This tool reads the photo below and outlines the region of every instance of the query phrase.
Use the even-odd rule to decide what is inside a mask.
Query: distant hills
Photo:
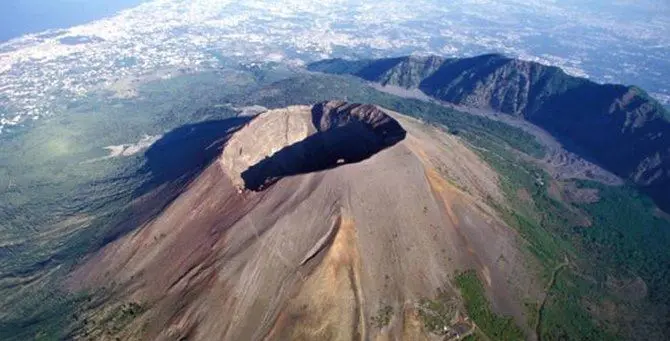
[[[437,100],[491,110],[521,117],[545,129],[557,137],[569,149],[591,159],[616,174],[633,182],[654,198],[658,205],[666,210],[670,209],[670,112],[639,87],[609,84],[599,84],[586,79],[568,75],[559,68],[506,57],[498,54],[490,54],[467,58],[444,58],[435,56],[421,57],[412,56],[384,59],[353,61],[334,59],[317,62],[309,65],[309,70],[329,73],[354,75],[368,81],[411,89],[417,88]]]

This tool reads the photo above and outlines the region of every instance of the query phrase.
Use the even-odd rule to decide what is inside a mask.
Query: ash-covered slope
[[[417,88],[435,99],[452,103],[488,109],[522,117],[552,133],[575,152],[595,161],[621,177],[630,179],[654,197],[658,204],[666,209],[670,209],[670,114],[665,108],[638,87],[595,83],[588,80],[568,75],[558,68],[493,54],[461,59],[444,59],[437,57],[408,57],[363,61],[327,60],[310,65],[310,70],[341,74],[351,74],[373,82],[409,88]]]
[[[473,268],[481,278],[496,312],[513,317],[518,325],[529,326],[521,301],[537,301],[540,293],[529,269],[534,268],[517,246],[517,235],[504,225],[484,200],[501,200],[496,174],[456,138],[415,120],[368,105],[327,102],[312,106],[297,106],[269,111],[254,118],[231,137],[220,156],[153,220],[88,258],[69,279],[71,290],[100,290],[110,294],[100,307],[86,314],[87,324],[77,332],[80,339],[169,340],[420,340],[451,338],[473,332],[476,327],[468,318],[453,280],[455,272]],[[103,332],[119,306],[134,313],[112,335]]]

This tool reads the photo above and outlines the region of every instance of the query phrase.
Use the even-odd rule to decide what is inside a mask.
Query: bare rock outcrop
[[[235,186],[241,188],[245,186],[240,174],[251,166],[272,155],[283,148],[302,140],[314,132],[314,127],[310,124],[311,112],[311,106],[292,106],[286,108],[271,110],[259,115],[251,121],[228,141],[219,162],[223,170],[230,178]]]

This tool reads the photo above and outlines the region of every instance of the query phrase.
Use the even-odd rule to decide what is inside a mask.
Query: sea
[[[149,0],[0,0],[0,43],[31,33],[36,33],[51,29],[68,28],[113,15],[121,10],[133,7]]]

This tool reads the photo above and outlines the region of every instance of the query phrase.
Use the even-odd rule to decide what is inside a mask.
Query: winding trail
[[[564,268],[569,265],[569,260],[567,256],[564,256],[564,261],[556,266],[553,271],[550,280],[547,285],[545,291],[542,301],[538,307],[534,330],[535,330],[536,338],[537,341],[541,341],[541,324],[542,316],[547,299],[550,291],[555,284],[558,273]]]

